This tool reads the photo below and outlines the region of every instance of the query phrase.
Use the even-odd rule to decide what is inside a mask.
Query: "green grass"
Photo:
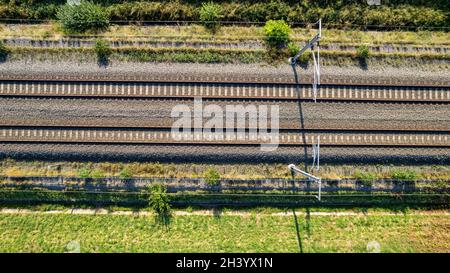
[[[156,223],[154,216],[44,214],[37,213],[33,214],[0,214],[0,252],[64,252],[68,243],[72,241],[79,241],[81,252],[300,252],[293,215],[284,216],[252,213],[240,215],[199,215],[173,216],[168,226],[164,227]],[[380,243],[382,252],[449,252],[448,245],[450,238],[448,230],[450,219],[449,215],[418,215],[414,214],[354,216],[322,216],[312,215],[308,218],[299,213],[298,218],[303,252],[365,252],[367,243],[374,240]]]
[[[0,37],[4,38],[9,37],[24,37],[40,39],[58,39],[66,37],[74,37],[91,38],[102,37],[114,40],[127,40],[139,38],[153,39],[162,39],[183,41],[196,40],[207,40],[210,42],[216,40],[228,41],[259,40],[264,40],[264,33],[262,27],[222,26],[217,32],[212,33],[200,25],[179,26],[175,27],[171,26],[111,26],[108,31],[102,34],[65,35],[57,24],[16,25],[0,24]],[[450,45],[450,32],[436,31],[369,31],[325,29],[323,29],[321,44],[334,43],[366,44],[370,45],[391,44],[440,45]],[[294,41],[306,41],[316,34],[316,30],[303,28],[293,28],[291,38]]]

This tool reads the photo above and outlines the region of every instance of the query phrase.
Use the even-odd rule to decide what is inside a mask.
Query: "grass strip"
[[[342,216],[324,215],[296,215],[299,229],[297,233],[293,213],[288,210],[291,216],[278,216],[253,213],[249,215],[223,215],[219,212],[213,216],[207,215],[199,215],[173,216],[165,227],[152,216],[107,215],[45,214],[40,213],[28,214],[0,214],[0,225],[2,229],[0,236],[0,252],[67,252],[74,243],[80,246],[80,252],[306,252],[367,252],[369,243],[375,241],[380,247],[380,252],[448,252],[450,217],[445,215],[418,215],[414,214]],[[301,239],[301,248],[298,243],[297,236]]]

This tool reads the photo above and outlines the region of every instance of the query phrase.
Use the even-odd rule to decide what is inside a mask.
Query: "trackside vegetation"
[[[270,20],[266,22],[264,27],[265,37],[265,41],[270,48],[274,48],[278,49],[283,48],[287,46],[290,40],[290,34],[292,31],[288,24],[283,20]]]
[[[153,211],[155,213],[156,221],[166,226],[168,225],[170,220],[171,214],[171,208],[169,196],[167,194],[167,189],[163,184],[160,183],[149,186],[148,190],[149,192],[149,206]]]
[[[216,4],[212,2],[206,2],[208,3],[203,3],[201,8],[200,11],[200,20],[205,26],[208,29],[214,33],[216,32],[220,24],[219,22],[223,15],[222,14],[222,7],[218,4]]]
[[[366,45],[360,45],[356,47],[356,56],[361,59],[365,59],[369,58],[370,54],[370,51],[368,46]]]
[[[106,29],[109,25],[109,17],[105,10],[100,6],[88,1],[84,0],[79,4],[65,4],[58,10],[57,17],[60,22],[62,27],[66,32],[71,33],[82,33],[88,31],[94,32],[98,31],[102,31]]]
[[[448,27],[450,23],[448,9],[448,0],[428,1],[415,0],[411,1],[392,0],[379,6],[369,6],[366,1],[331,1],[321,0],[317,1],[309,0],[296,1],[292,0],[270,0],[266,1],[260,0],[253,1],[247,0],[241,1],[221,0],[213,2],[221,6],[222,14],[221,20],[239,22],[265,22],[269,20],[284,20],[290,23],[306,24],[315,22],[321,16],[326,23],[335,27],[344,28],[350,27],[368,29],[378,26],[383,27],[389,30],[403,27],[414,28]],[[202,5],[207,1],[180,0],[176,1],[157,0],[153,1],[128,1],[92,0],[99,5],[111,21],[200,21]],[[14,1],[0,0],[0,18],[7,18],[37,20],[46,20],[57,19],[60,8],[67,1],[57,0],[18,0]]]
[[[3,61],[4,61],[7,59],[9,52],[10,54],[10,49],[6,46],[4,42],[0,40],[0,62]]]
[[[247,179],[282,178],[290,179],[292,175],[285,164],[219,164],[215,165],[205,164],[174,164],[154,162],[133,162],[127,163],[105,162],[70,162],[22,161],[10,159],[2,159],[0,163],[0,176],[56,176],[88,178],[92,176],[92,170],[100,170],[105,177],[119,177],[123,178],[140,177],[182,178],[186,177],[197,178]],[[322,164],[320,174],[323,179],[362,179],[366,176],[379,179],[435,180],[450,181],[450,166],[444,165],[405,166],[387,165],[334,165]],[[56,166],[50,169],[49,165]]]
[[[103,39],[97,39],[95,42],[95,44],[94,49],[97,56],[97,60],[100,65],[107,65],[109,61],[112,51],[110,47],[109,42]]]

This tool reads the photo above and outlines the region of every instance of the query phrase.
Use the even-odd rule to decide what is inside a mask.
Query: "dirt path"
[[[148,211],[110,211],[106,209],[77,209],[55,210],[40,211],[27,209],[1,209],[0,214],[64,214],[87,215],[120,215],[143,216],[150,216],[155,214]],[[435,210],[431,211],[410,211],[406,213],[400,212],[354,212],[350,211],[338,212],[310,212],[309,216],[388,216],[411,215],[427,215],[446,216],[450,216],[450,211],[446,210]],[[256,214],[270,216],[285,216],[292,217],[292,211],[280,212],[275,212],[271,213],[267,212],[258,213],[254,212],[236,211],[231,212],[229,211],[224,212],[216,210],[200,210],[192,212],[182,211],[173,211],[173,215],[178,216],[189,216],[193,215],[204,216],[251,216]],[[308,213],[301,211],[296,211],[296,215],[305,215]]]

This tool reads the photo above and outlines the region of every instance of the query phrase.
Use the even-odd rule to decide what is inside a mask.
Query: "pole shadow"
[[[299,252],[302,253],[303,253],[303,248],[301,234],[300,228],[298,223],[298,219],[296,214],[295,212],[295,208],[292,209],[294,220],[294,222],[296,229],[297,240],[299,248]]]
[[[294,73],[295,83],[297,95],[297,100],[299,115],[300,126],[300,130],[302,135],[304,150],[304,160],[305,168],[307,171],[308,167],[308,152],[307,147],[305,130],[304,117],[302,104],[301,89],[299,79],[295,63],[291,65]]]
[[[305,165],[305,170],[308,171],[308,150],[306,140],[304,117],[302,104],[301,89],[299,78],[295,63],[292,67],[294,74],[295,79],[297,96],[300,126],[303,141],[304,151],[304,156],[303,160]],[[305,223],[308,236],[311,234],[310,223],[310,207],[307,205],[306,210]],[[306,189],[306,195],[310,195],[311,191],[311,184],[310,180],[307,180]],[[294,217],[297,218],[295,212],[294,213]]]

